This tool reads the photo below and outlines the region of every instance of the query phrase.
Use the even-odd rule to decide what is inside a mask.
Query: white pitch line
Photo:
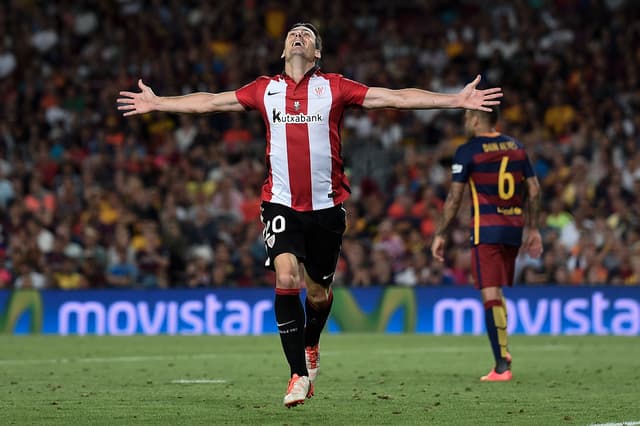
[[[14,359],[0,360],[0,366],[6,365],[62,364],[77,363],[125,363],[180,360],[201,359],[209,359],[225,357],[240,357],[253,356],[257,354],[246,352],[241,353],[206,353],[163,355],[135,356],[98,357],[72,358],[42,359]],[[454,353],[458,352],[469,353],[480,352],[482,349],[475,346],[439,346],[437,347],[411,348],[401,349],[368,349],[369,353],[381,355],[393,355],[429,353]],[[540,346],[520,347],[518,348],[524,352],[531,352],[566,351],[574,349],[570,346],[566,345],[544,345]],[[344,356],[353,352],[342,351],[326,351],[321,354],[324,356]]]
[[[199,359],[210,359],[219,357],[219,354],[208,354],[186,354],[169,355],[147,356],[128,356],[106,357],[71,358],[45,359],[0,360],[0,365],[14,365],[37,364],[56,364],[79,363],[118,363],[122,362],[127,363],[137,362],[160,361]]]
[[[640,425],[640,421],[624,421],[620,423],[611,423],[593,424],[589,426],[625,426]]]
[[[437,347],[411,348],[403,349],[387,349],[369,350],[366,352],[383,355],[397,355],[411,353],[452,353],[461,352],[468,353],[484,351],[484,349],[476,346],[439,346]],[[518,351],[527,352],[535,352],[540,351],[544,352],[561,351],[567,351],[572,349],[573,347],[566,345],[543,345],[539,346],[518,346]],[[322,353],[323,356],[329,355],[330,356],[336,355],[341,356],[346,353],[343,351],[327,351]]]
[[[171,383],[176,384],[218,384],[227,383],[227,380],[221,379],[175,379],[177,380],[172,380]]]

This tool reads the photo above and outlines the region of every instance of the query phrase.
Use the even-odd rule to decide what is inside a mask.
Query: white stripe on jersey
[[[334,206],[333,198],[329,196],[332,192],[332,159],[329,120],[332,103],[332,94],[329,80],[323,77],[315,75],[310,78],[308,86],[308,107],[307,114],[311,116],[319,114],[324,118],[321,122],[312,122],[307,124],[308,128],[312,193],[312,205],[314,210],[329,208]]]
[[[286,111],[286,97],[287,85],[284,79],[270,80],[264,93],[264,100],[265,112],[270,129],[269,152],[268,154],[271,166],[272,188],[271,187],[272,195],[271,202],[291,206],[292,200],[290,185],[287,144],[286,125],[284,124],[275,125],[271,119],[274,109],[277,111]]]

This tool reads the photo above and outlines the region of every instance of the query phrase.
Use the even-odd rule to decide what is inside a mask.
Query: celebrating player
[[[498,118],[498,112],[495,108],[492,112],[465,111],[465,130],[470,139],[456,150],[452,166],[452,183],[445,202],[444,210],[431,247],[434,258],[443,262],[446,235],[459,209],[465,186],[468,182],[471,192],[472,208],[471,250],[472,274],[476,288],[480,289],[485,311],[486,328],[495,360],[495,368],[480,379],[484,381],[511,381],[511,356],[507,349],[507,313],[502,291],[502,286],[511,286],[513,282],[515,260],[523,240],[523,230],[526,225],[524,247],[530,256],[539,257],[542,252],[541,236],[538,230],[539,213],[541,202],[540,185],[522,144],[511,137],[496,132],[495,128]],[[529,200],[525,204],[525,194]]]
[[[155,111],[194,113],[257,111],[262,115],[266,128],[266,159],[268,175],[262,190],[262,217],[267,255],[266,266],[275,270],[276,278],[274,310],[282,344],[291,374],[283,405],[289,407],[304,403],[305,399],[312,396],[319,363],[319,339],[332,305],[331,286],[346,224],[345,212],[341,205],[349,197],[350,189],[343,169],[340,134],[343,112],[346,107],[417,109],[440,108],[463,108],[489,111],[492,106],[497,105],[502,94],[499,88],[476,90],[480,76],[456,94],[440,94],[412,88],[397,90],[367,86],[339,75],[321,72],[317,64],[322,52],[321,36],[311,23],[297,23],[287,32],[283,49],[284,71],[272,77],[262,76],[238,90],[214,94],[200,92],[183,96],[159,97],[139,79],[140,92],[121,91],[118,108],[127,116]],[[303,308],[300,298],[302,275],[306,284],[306,300]]]

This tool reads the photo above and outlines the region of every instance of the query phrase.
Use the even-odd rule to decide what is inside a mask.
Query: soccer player
[[[446,236],[459,209],[466,184],[470,187],[472,205],[471,254],[471,268],[475,286],[480,290],[485,310],[485,320],[488,335],[495,361],[495,368],[480,379],[484,381],[511,381],[511,356],[507,349],[507,314],[502,288],[513,284],[515,260],[521,244],[531,257],[539,257],[542,252],[541,236],[538,229],[541,200],[540,186],[523,145],[512,137],[496,132],[495,127],[498,120],[498,113],[496,108],[490,112],[465,110],[464,122],[465,132],[471,138],[458,148],[453,158],[452,171],[452,181],[431,248],[434,258],[443,262]]]
[[[462,108],[488,110],[499,102],[502,93],[500,88],[477,90],[479,76],[457,94],[436,93],[413,88],[397,90],[367,86],[339,75],[321,72],[317,63],[321,57],[322,41],[317,29],[310,23],[297,23],[287,32],[283,48],[284,70],[281,74],[261,77],[237,90],[218,93],[194,93],[182,96],[159,97],[139,79],[140,92],[121,91],[118,108],[127,116],[155,111],[187,113],[236,112],[256,110],[262,115],[266,128],[266,159],[268,175],[262,190],[262,208],[263,234],[267,252],[266,266],[275,270],[276,277],[274,310],[282,345],[291,374],[283,405],[289,407],[301,404],[314,393],[314,382],[318,371],[320,334],[327,320],[332,304],[331,286],[346,224],[345,212],[342,206],[350,192],[341,157],[340,130],[345,107],[416,109],[443,108]],[[299,295],[303,278],[306,284],[306,298],[304,308]]]

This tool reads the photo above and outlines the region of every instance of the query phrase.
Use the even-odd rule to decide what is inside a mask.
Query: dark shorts
[[[488,287],[495,287],[512,286],[514,277],[515,261],[520,247],[500,244],[480,244],[471,247],[471,269],[475,288],[480,289]]]
[[[279,254],[290,253],[296,256],[304,265],[306,272],[314,282],[327,286],[332,282],[342,243],[342,236],[346,228],[346,213],[341,204],[327,209],[305,212],[299,212],[283,205],[266,202],[262,202],[261,219],[264,225],[263,236],[267,253],[265,267],[274,270],[274,260]]]

